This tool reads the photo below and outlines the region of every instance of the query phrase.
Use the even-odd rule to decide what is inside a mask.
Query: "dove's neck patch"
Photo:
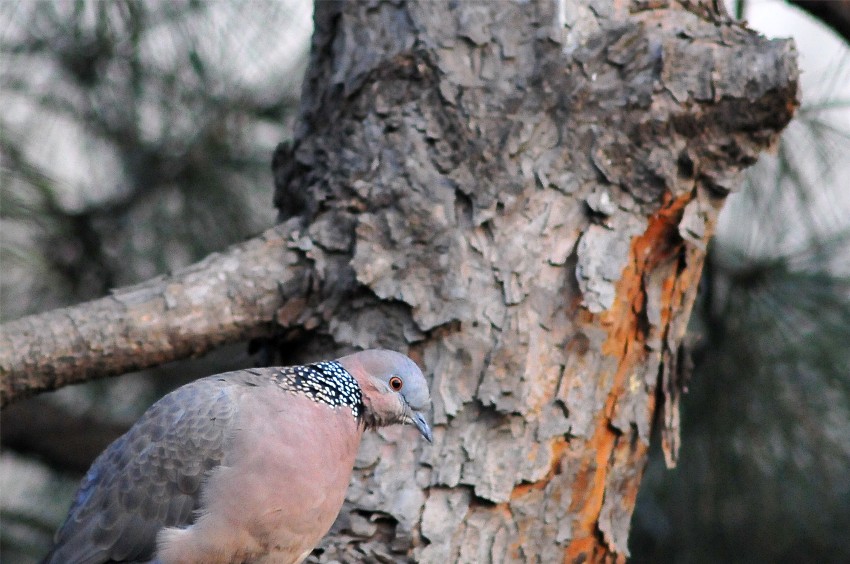
[[[285,390],[304,395],[317,402],[325,404],[331,407],[349,407],[354,417],[359,418],[363,413],[364,406],[361,388],[353,376],[348,372],[336,361],[327,361],[307,365],[286,367],[278,370],[275,379],[280,387]]]

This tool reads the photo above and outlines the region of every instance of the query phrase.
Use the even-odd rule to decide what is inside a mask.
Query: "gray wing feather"
[[[201,501],[201,486],[209,472],[222,463],[235,417],[237,404],[236,386],[258,377],[256,373],[235,372],[202,379],[175,390],[153,405],[129,431],[109,446],[96,460],[82,481],[66,520],[55,536],[55,547],[42,562],[52,564],[99,564],[109,562],[129,562],[150,560],[154,556],[157,532],[164,527],[186,526],[192,523]]]

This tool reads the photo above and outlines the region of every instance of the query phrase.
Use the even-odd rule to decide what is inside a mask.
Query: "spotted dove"
[[[109,446],[94,462],[78,490],[67,518],[55,536],[55,546],[43,562],[67,564],[93,564],[109,562],[204,563],[297,563],[306,558],[332,525],[343,503],[363,429],[411,422],[430,443],[432,433],[422,413],[431,405],[427,385],[419,368],[407,356],[387,350],[367,350],[332,361],[285,368],[247,369],[204,378],[177,389],[153,405],[129,431]]]

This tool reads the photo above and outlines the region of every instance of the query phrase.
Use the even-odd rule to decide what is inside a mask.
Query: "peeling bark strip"
[[[308,275],[301,251],[293,250],[293,225],[283,224],[248,242],[235,246],[221,254],[214,254],[193,266],[166,278],[158,278],[139,285],[114,291],[110,296],[77,306],[26,317],[3,325],[0,337],[0,373],[2,377],[0,400],[2,405],[26,395],[100,377],[118,374],[204,353],[224,344],[266,333],[278,310],[287,298],[307,296]]]
[[[539,1],[531,2],[318,3],[311,64],[305,84],[300,127],[294,145],[278,154],[276,203],[284,217],[299,215],[308,222],[316,275],[322,294],[355,296],[353,300],[324,299],[320,327],[338,347],[383,345],[411,351],[433,375],[436,429],[434,447],[399,448],[393,430],[366,440],[344,513],[314,561],[531,562],[622,560],[626,554],[629,523],[645,461],[652,422],[658,408],[668,463],[674,464],[678,445],[678,349],[689,317],[707,243],[725,195],[738,184],[738,176],[774,139],[796,109],[797,74],[791,42],[766,40],[732,23],[710,3]]]

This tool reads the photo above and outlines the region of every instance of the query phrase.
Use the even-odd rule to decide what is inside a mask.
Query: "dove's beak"
[[[419,413],[414,411],[412,414],[412,422],[417,428],[425,439],[430,443],[433,443],[433,438],[432,431],[430,427],[426,421],[423,415]]]

